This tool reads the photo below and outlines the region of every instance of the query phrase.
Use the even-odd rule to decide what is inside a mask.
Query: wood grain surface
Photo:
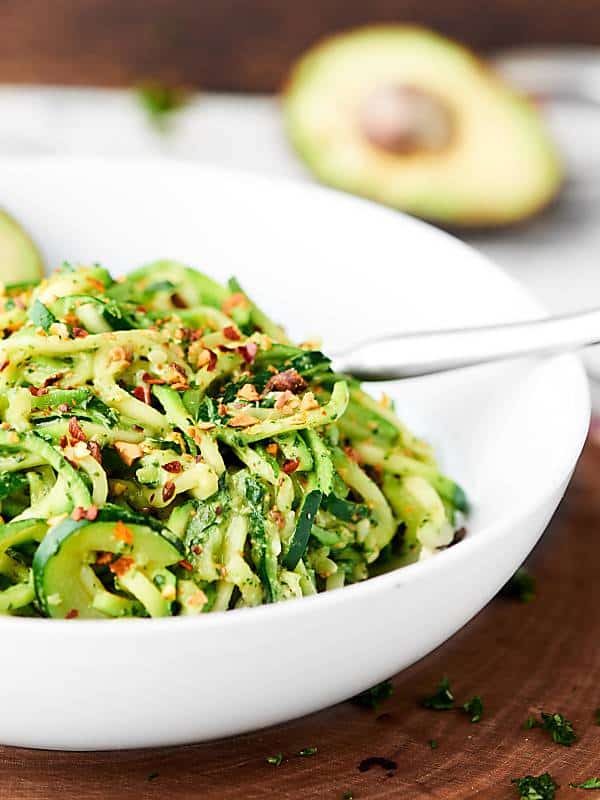
[[[594,711],[600,704],[600,585],[598,567],[600,559],[600,443],[589,442],[563,504],[529,563],[539,583],[536,599],[527,605],[499,597],[448,643],[394,680],[395,694],[376,712],[363,709],[349,702],[282,726],[228,740],[191,747],[115,753],[62,753],[0,748],[0,798],[8,800],[181,800],[185,799],[220,800],[271,798],[278,800],[339,800],[350,790],[355,800],[380,800],[387,798],[492,799],[517,797],[510,777],[549,771],[560,784],[557,800],[579,795],[567,785],[600,774],[600,728],[594,724]],[[486,707],[482,721],[473,725],[464,713],[427,711],[418,705],[419,698],[430,691],[444,674],[450,679],[458,701],[480,693]],[[554,744],[545,732],[521,727],[528,715],[542,710],[563,712],[573,722],[580,739],[570,748]],[[398,769],[359,771],[359,762],[373,755],[395,760]],[[282,751],[286,758],[280,766],[270,766],[265,758]],[[305,747],[318,747],[317,755],[302,758],[296,754]],[[434,751],[428,743],[432,738],[440,744]]]
[[[408,22],[426,25],[465,42],[478,49],[503,48],[516,45],[555,44],[600,44],[600,5],[597,0],[435,0],[318,0],[314,3],[285,0],[0,0],[0,82],[128,85],[152,78],[172,83],[222,90],[269,91],[278,87],[295,57],[322,36],[358,25],[380,22]]]

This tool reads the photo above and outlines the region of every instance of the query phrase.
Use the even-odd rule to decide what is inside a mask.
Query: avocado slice
[[[307,52],[294,67],[282,97],[286,130],[293,145],[315,176],[325,183],[448,226],[494,226],[517,222],[535,213],[548,204],[560,187],[563,173],[560,160],[535,106],[508,86],[466,48],[424,29],[399,25],[367,27],[330,38]]]
[[[42,278],[44,270],[42,257],[34,243],[17,222],[5,211],[0,210],[0,281],[9,284],[38,281]]]

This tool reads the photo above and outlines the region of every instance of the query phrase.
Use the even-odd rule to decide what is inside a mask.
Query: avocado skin
[[[44,264],[40,253],[31,239],[15,219],[4,211],[0,209],[0,280],[6,284],[23,283],[40,280],[44,272]]]
[[[315,177],[323,183],[417,216],[451,230],[484,230],[523,222],[539,213],[554,201],[563,183],[562,161],[537,109],[532,102],[509,86],[486,64],[460,44],[420,27],[403,25],[376,25],[335,35],[320,42],[303,55],[293,67],[282,90],[284,127],[291,145]],[[359,72],[365,61],[378,51],[393,48],[399,57],[409,48],[427,64],[436,58],[438,72],[443,75],[455,70],[461,79],[452,93],[432,82],[430,68],[424,88],[431,90],[451,106],[456,102],[459,121],[464,121],[464,128],[447,152],[430,155],[395,156],[377,152],[367,140],[355,145],[355,152],[376,163],[377,169],[356,171],[336,168],[333,157],[339,145],[335,136],[321,136],[306,112],[306,97],[317,98],[322,104],[326,100],[335,108],[344,108],[340,93],[353,82],[349,69],[336,83],[336,94],[330,92],[327,83],[335,69],[336,58],[353,59]],[[469,119],[462,120],[460,105],[473,89],[485,89],[477,116],[485,118],[491,102],[502,112],[498,115],[510,136],[489,147],[486,139],[494,137],[494,128],[478,131],[478,138],[466,142]],[[506,175],[514,176],[514,191],[506,192]],[[408,83],[421,86],[413,68]],[[498,193],[498,178],[504,179],[503,194]],[[348,117],[347,127],[355,127],[355,119]],[[452,171],[446,171],[450,159],[454,162]],[[474,160],[473,149],[478,149],[478,161]],[[421,180],[417,175],[423,165]]]

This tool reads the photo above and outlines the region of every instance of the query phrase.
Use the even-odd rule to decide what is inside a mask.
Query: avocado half
[[[36,246],[20,225],[5,211],[0,210],[0,281],[7,284],[33,282],[41,279],[44,271],[43,260]]]
[[[397,25],[365,28],[330,38],[311,49],[295,64],[283,94],[285,128],[294,147],[318,179],[325,183],[448,226],[496,226],[520,221],[545,207],[559,190],[563,174],[560,159],[534,105],[507,85],[467,49],[425,29]]]

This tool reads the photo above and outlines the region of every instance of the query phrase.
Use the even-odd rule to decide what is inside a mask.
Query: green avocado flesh
[[[558,191],[562,178],[561,163],[535,106],[505,84],[466,49],[429,31],[403,26],[386,26],[362,29],[331,38],[309,51],[295,66],[283,96],[285,126],[292,144],[316,177],[327,184],[443,224],[461,226],[490,226],[518,222],[546,206]],[[409,126],[402,139],[386,148],[385,137],[377,136],[377,125],[388,124],[390,100],[401,104],[393,124],[410,116],[418,134]]]
[[[6,284],[24,283],[41,279],[44,271],[42,258],[33,242],[16,221],[5,212],[0,209],[0,280]]]

